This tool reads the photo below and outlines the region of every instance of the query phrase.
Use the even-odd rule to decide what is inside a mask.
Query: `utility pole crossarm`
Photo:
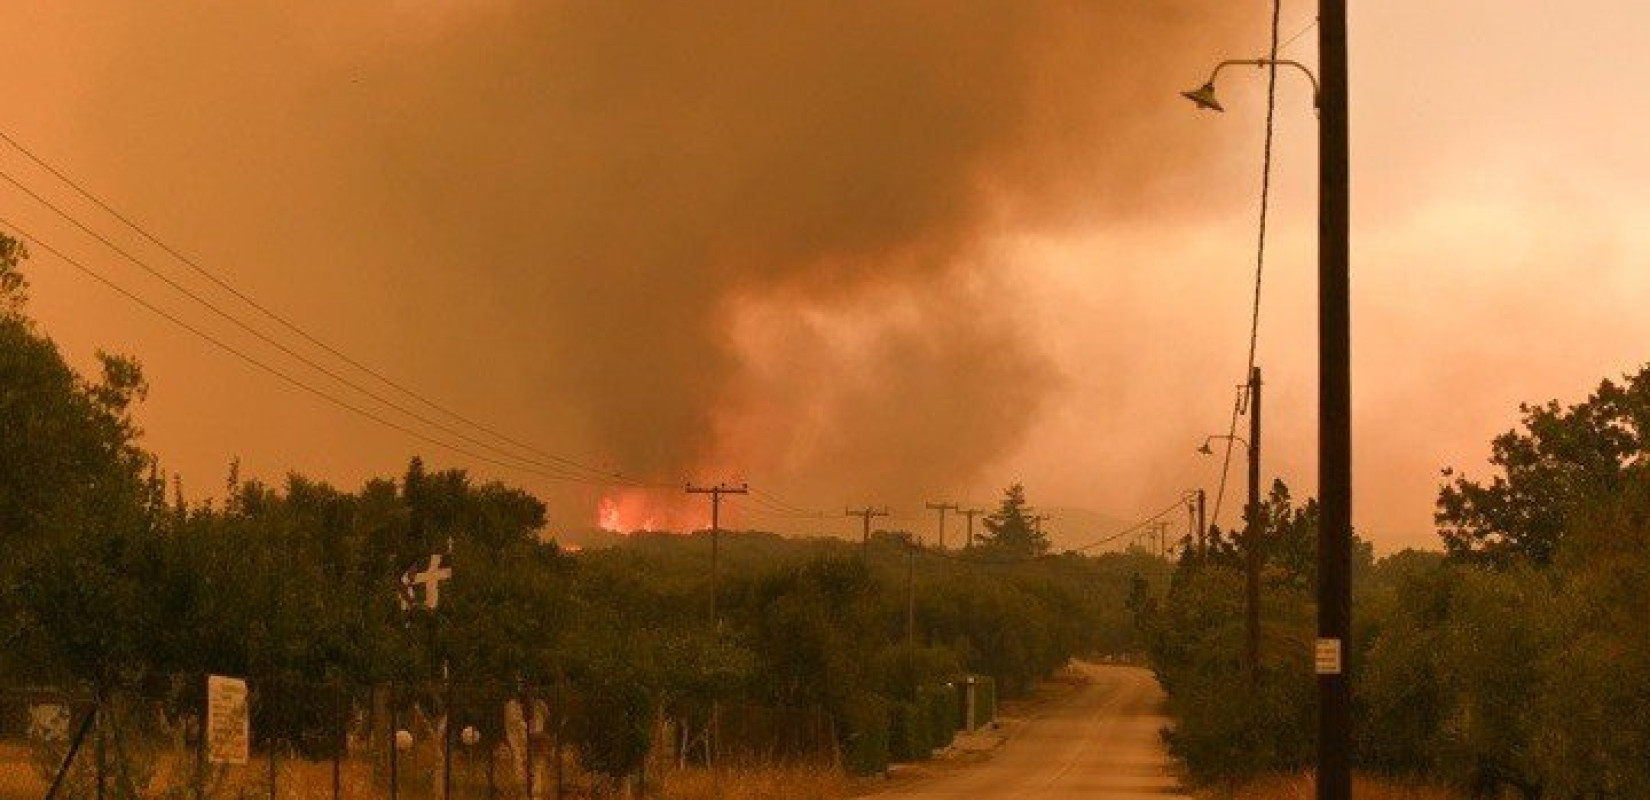
[[[719,628],[719,618],[717,608],[717,601],[719,577],[719,533],[720,529],[719,512],[723,495],[742,495],[750,493],[747,483],[734,486],[723,483],[719,483],[713,486],[696,486],[690,483],[684,487],[687,494],[705,494],[711,497],[711,535],[712,551],[710,613],[713,629]]]
[[[938,530],[938,545],[941,550],[945,549],[945,516],[947,511],[961,511],[960,506],[955,503],[938,503],[930,502],[925,505],[927,509],[936,511],[938,514],[939,525]]]
[[[891,510],[885,506],[881,508],[867,506],[860,509],[845,509],[845,516],[861,518],[863,523],[862,538],[862,556],[868,551],[871,523],[872,517],[887,517],[891,515]]]

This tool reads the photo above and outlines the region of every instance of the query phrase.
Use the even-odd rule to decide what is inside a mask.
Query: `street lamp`
[[[1320,108],[1321,100],[1321,91],[1316,77],[1308,67],[1298,61],[1256,58],[1226,60],[1217,65],[1203,85],[1193,90],[1181,92],[1182,96],[1190,100],[1202,109],[1222,112],[1226,109],[1217,99],[1215,93],[1215,82],[1221,70],[1229,66],[1240,65],[1255,66],[1261,68],[1272,66],[1288,66],[1297,69],[1310,81],[1313,89],[1313,101],[1315,109]]]
[[[1246,62],[1263,66],[1293,66],[1313,78],[1319,118],[1318,302],[1319,306],[1319,469],[1318,633],[1315,654],[1319,699],[1316,797],[1320,800],[1351,800],[1351,707],[1346,652],[1351,622],[1351,440],[1349,270],[1350,258],[1347,0],[1318,0],[1319,62],[1318,75],[1297,62],[1257,59]],[[1218,65],[1205,85],[1183,95],[1204,109],[1221,111],[1212,82],[1225,63]]]
[[[1205,455],[1212,455],[1214,451],[1210,448],[1210,443],[1215,440],[1232,440],[1243,444],[1247,450],[1250,446],[1248,440],[1235,435],[1209,435],[1197,450],[1198,453]]]

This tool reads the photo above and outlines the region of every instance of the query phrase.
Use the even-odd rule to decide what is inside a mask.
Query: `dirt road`
[[[1129,800],[1185,798],[1173,776],[1159,733],[1167,721],[1161,714],[1162,692],[1149,672],[1136,667],[1079,664],[1090,681],[1068,699],[1017,725],[1009,739],[985,761],[873,795],[880,800],[952,800],[956,798],[1001,798],[1008,800]]]

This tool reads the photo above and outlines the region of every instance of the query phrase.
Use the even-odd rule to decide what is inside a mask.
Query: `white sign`
[[[452,577],[452,568],[443,565],[443,555],[434,554],[429,557],[426,568],[420,570],[416,567],[407,571],[401,578],[400,605],[403,610],[409,610],[416,602],[414,598],[414,588],[422,586],[423,598],[422,606],[433,611],[438,607],[440,599],[440,583]]]
[[[247,686],[244,680],[210,674],[207,681],[207,721],[206,725],[208,761],[212,763],[246,764],[249,758],[250,726]]]
[[[1341,639],[1335,638],[1318,638],[1316,642],[1315,659],[1316,675],[1342,675],[1343,663],[1343,643]]]
[[[66,705],[51,703],[32,705],[29,709],[29,737],[37,741],[44,742],[54,742],[68,740],[71,721],[70,709]]]

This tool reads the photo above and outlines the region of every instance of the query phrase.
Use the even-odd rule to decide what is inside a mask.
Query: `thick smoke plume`
[[[786,2],[711,0],[689,3],[492,1],[431,11],[391,2],[306,9],[206,4],[170,19],[125,11],[133,34],[115,68],[151,90],[103,97],[99,126],[171,125],[121,148],[186,165],[178,191],[240,199],[244,217],[223,223],[221,248],[235,253],[292,235],[303,245],[241,262],[251,269],[321,256],[394,293],[417,324],[397,323],[411,344],[395,370],[450,394],[479,372],[511,375],[482,381],[510,417],[502,423],[566,452],[590,453],[633,474],[659,479],[749,477],[807,503],[879,496],[896,501],[966,485],[1014,449],[1062,379],[1036,340],[1037,309],[1024,305],[1003,237],[1181,210],[1163,179],[1207,157],[1206,132],[1173,95],[1232,47],[1235,4],[1167,0]]]

